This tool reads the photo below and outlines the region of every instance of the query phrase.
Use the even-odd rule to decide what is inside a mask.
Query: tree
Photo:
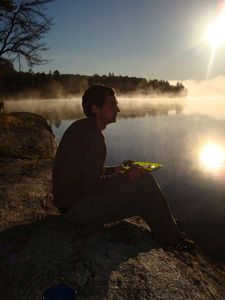
[[[47,17],[45,10],[44,5],[55,0],[13,0],[9,1],[5,0],[0,0],[0,58],[6,55],[13,60],[19,59],[18,60],[20,68],[21,58],[24,58],[29,66],[45,64],[50,61],[43,58],[41,52],[48,49],[45,44],[41,41],[44,36],[50,29],[53,24],[53,18]]]
[[[0,0],[0,14],[2,10],[2,9],[7,10],[8,10],[8,11],[12,9],[12,1],[10,0]]]
[[[0,57],[0,76],[3,75],[7,75],[15,72],[12,62],[7,59]]]

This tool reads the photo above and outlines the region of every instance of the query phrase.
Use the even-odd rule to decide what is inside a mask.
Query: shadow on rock
[[[61,216],[51,216],[41,221],[32,224],[16,226],[0,233],[1,281],[1,294],[4,299],[41,299],[42,294],[45,289],[55,284],[62,282],[77,288],[79,299],[108,299],[107,293],[109,286],[109,282],[113,272],[117,272],[118,268],[128,261],[142,252],[148,252],[158,247],[156,243],[151,239],[151,235],[149,231],[137,223],[127,220],[108,225],[109,226],[99,229],[94,229],[78,227],[75,228]],[[121,278],[118,278],[117,286]]]

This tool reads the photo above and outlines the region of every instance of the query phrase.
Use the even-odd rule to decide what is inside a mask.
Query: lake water
[[[150,161],[162,163],[164,166],[153,174],[160,184],[162,189],[168,200],[171,209],[175,217],[180,220],[183,230],[213,257],[221,261],[225,261],[225,100],[221,97],[206,97],[179,99],[151,99],[134,97],[130,98],[118,98],[121,112],[116,123],[110,124],[104,132],[108,151],[106,165],[112,165],[117,164],[126,159],[141,161]],[[80,99],[73,99],[63,100],[13,101],[7,101],[6,106],[6,111],[28,111],[42,114],[46,117],[51,125],[57,140],[59,142],[66,128],[75,120],[83,117],[80,103]]]

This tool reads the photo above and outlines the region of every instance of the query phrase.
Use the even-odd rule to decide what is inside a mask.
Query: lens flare
[[[200,155],[200,160],[203,165],[210,170],[217,170],[223,167],[225,162],[225,151],[220,145],[213,143],[207,143],[203,148]]]
[[[225,2],[224,2],[220,15],[209,25],[207,31],[205,35],[205,39],[210,45],[212,50],[211,51],[211,55],[208,66],[207,73],[207,78],[209,77],[210,71],[213,64],[214,59],[217,51],[219,47],[223,46],[225,43]]]
[[[225,19],[224,12],[217,20],[208,27],[207,34],[207,40],[212,47],[212,48],[216,50],[219,46],[222,46],[225,42]]]

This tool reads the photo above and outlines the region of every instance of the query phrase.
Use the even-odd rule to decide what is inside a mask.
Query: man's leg
[[[158,241],[163,242],[176,241],[181,235],[172,215],[168,207],[167,202],[158,185],[154,178],[150,175],[146,174],[141,177],[136,181],[129,182],[122,187],[118,187],[116,191],[110,194],[102,195],[98,197],[91,196],[84,199],[74,206],[65,217],[71,222],[79,224],[84,224],[92,226],[100,225],[135,216],[140,216],[148,223],[154,236]]]

